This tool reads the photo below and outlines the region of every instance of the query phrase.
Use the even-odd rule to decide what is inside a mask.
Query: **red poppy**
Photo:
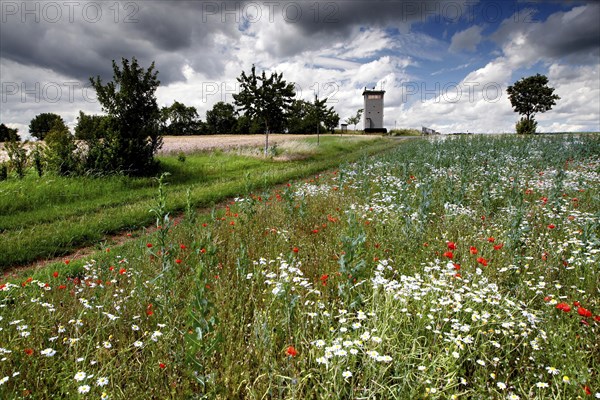
[[[592,394],[591,391],[590,387],[588,385],[584,385],[586,386],[583,386],[583,389],[586,394],[586,395],[590,395]]]
[[[541,200],[542,204],[546,204],[548,200],[547,197],[542,197]]]
[[[460,264],[456,263],[453,263],[454,269],[456,270],[460,270],[461,267]]]
[[[297,356],[298,352],[297,351],[293,346],[289,346],[286,350],[286,352],[285,352],[287,356],[293,357]]]
[[[493,246],[494,250],[499,250],[503,248],[504,244],[502,243],[498,244]]]
[[[592,317],[592,315],[591,311],[579,306],[577,310],[578,314],[584,317]]]
[[[66,286],[64,285],[59,285],[58,289],[61,290],[67,289],[66,288]]]
[[[186,246],[184,244],[180,244],[180,249],[184,250],[185,248],[186,250]]]
[[[452,251],[447,251],[443,253],[443,256],[449,258],[449,259],[453,259],[453,255]]]
[[[598,322],[600,322],[600,315],[596,315],[595,317],[594,315],[594,320]]]
[[[488,260],[486,260],[486,259],[482,257],[478,257],[476,261],[480,264],[484,266],[488,266]]]
[[[448,242],[447,244],[447,248],[450,250],[456,250],[456,248],[457,248],[455,243],[453,242]]]
[[[555,227],[555,224],[550,224],[546,227],[548,227],[548,229],[555,229],[556,225]]]
[[[27,349],[24,349],[25,354],[28,354],[26,355],[31,356],[34,352],[34,350],[30,348],[25,348]]]
[[[478,253],[478,251],[476,247],[472,246],[470,248],[470,253],[474,255]]]
[[[206,253],[206,249],[204,248],[203,247],[200,251],[200,253],[205,254]]]
[[[582,306],[581,305],[579,301],[575,301],[573,304],[574,306],[578,307]]]
[[[314,234],[316,234],[320,231],[317,229],[313,229],[312,232]]]
[[[60,275],[59,274],[56,270],[53,274],[53,277],[56,278]]]
[[[151,316],[153,315],[152,304],[149,304],[147,307],[146,312],[147,316]]]
[[[495,238],[494,237],[490,237],[486,240],[489,240],[487,241],[491,243],[495,242]]]
[[[179,264],[183,261],[180,259],[176,259],[175,262],[177,264]]]
[[[298,253],[299,252],[299,248],[297,247],[293,247],[292,251],[295,253]]]
[[[150,243],[147,243],[146,247],[147,245],[147,248],[151,248],[154,246]]]
[[[160,369],[164,369],[166,368],[166,364],[165,364],[161,362],[160,364],[159,362],[159,367]]]
[[[126,273],[126,269],[124,268],[120,268],[119,273],[120,275],[121,273],[121,275]]]
[[[320,277],[320,281],[321,281],[323,286],[326,286],[327,285],[327,281],[329,277],[329,275],[328,274],[324,274]]]
[[[569,312],[571,311],[571,307],[567,304],[563,302],[564,303],[558,303],[556,306],[556,308],[563,311],[564,312]]]

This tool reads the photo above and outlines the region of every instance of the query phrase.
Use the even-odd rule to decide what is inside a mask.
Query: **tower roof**
[[[362,94],[363,96],[369,94],[382,94],[382,96],[385,92],[385,90],[375,90],[365,89]]]

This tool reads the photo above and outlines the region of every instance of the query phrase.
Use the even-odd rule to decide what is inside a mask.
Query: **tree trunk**
[[[264,154],[265,158],[269,157],[268,156],[269,138],[269,127],[267,122],[266,125],[266,136]]]

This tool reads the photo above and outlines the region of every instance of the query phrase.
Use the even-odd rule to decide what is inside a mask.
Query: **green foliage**
[[[533,121],[536,113],[543,113],[551,109],[560,98],[558,95],[554,94],[554,88],[548,86],[548,77],[538,74],[533,76],[522,78],[506,89],[512,106],[517,113],[524,115],[526,120]],[[517,131],[520,127],[523,133],[535,133],[535,127],[529,121],[525,124],[520,121],[517,125]]]
[[[356,125],[360,122],[364,109],[358,109],[356,115],[355,115],[346,119],[346,123],[350,125],[354,125],[354,131],[356,131]]]
[[[40,140],[44,140],[46,135],[50,130],[54,128],[56,124],[62,125],[66,128],[65,123],[61,116],[53,113],[41,113],[32,119],[29,126],[29,131],[32,136]]]
[[[206,112],[206,129],[208,134],[228,134],[237,133],[237,129],[238,120],[236,116],[235,107],[231,104],[222,102],[218,102],[213,105],[212,109]],[[239,133],[246,133],[250,130],[247,131]]]
[[[77,173],[79,165],[79,159],[77,151],[77,146],[73,137],[66,126],[56,123],[52,129],[46,135],[45,140],[46,146],[44,150],[44,157],[48,170],[62,176],[73,175]]]
[[[105,137],[106,133],[110,126],[110,117],[103,115],[87,115],[81,110],[77,119],[77,124],[75,127],[75,138],[79,140],[90,140],[99,139]]]
[[[326,103],[328,99],[319,100],[315,98],[315,102],[311,103],[303,100],[296,100],[292,103],[287,121],[287,129],[288,133],[297,134],[310,134],[319,132],[323,133],[327,131],[331,131],[339,124],[339,116],[332,107],[327,108]]]
[[[0,142],[15,141],[20,141],[21,139],[19,135],[18,134],[18,130],[16,129],[9,128],[4,124],[0,124]]]
[[[202,133],[203,129],[203,124],[198,115],[196,108],[192,106],[186,106],[176,100],[171,106],[161,108],[161,129],[164,135],[197,135]]]
[[[519,134],[534,134],[536,133],[537,123],[534,119],[528,119],[524,117],[517,122],[516,127],[516,133]]]
[[[235,129],[236,133],[241,134],[264,134],[264,128],[261,122],[256,118],[251,118],[246,115],[240,115],[237,121]]]
[[[100,77],[90,78],[92,84],[97,93],[97,97],[103,108],[110,118],[110,126],[103,141],[95,140],[88,142],[89,150],[86,164],[88,168],[93,168],[102,173],[123,173],[133,175],[144,175],[153,172],[157,166],[154,156],[162,144],[162,138],[159,131],[160,111],[157,104],[155,93],[160,83],[157,77],[158,71],[154,71],[154,63],[146,70],[140,67],[135,57],[130,61],[123,57],[121,69],[113,59],[113,81],[104,85]]]
[[[14,140],[5,142],[5,150],[9,158],[9,166],[17,175],[21,180],[25,175],[27,163],[27,150],[25,147],[26,142],[21,142]]]

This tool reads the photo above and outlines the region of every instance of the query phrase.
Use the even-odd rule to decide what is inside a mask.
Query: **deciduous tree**
[[[518,113],[524,116],[517,124],[517,133],[534,134],[537,124],[534,119],[535,113],[543,113],[551,109],[560,98],[558,95],[554,94],[554,88],[548,86],[548,77],[538,74],[533,76],[522,78],[506,89],[513,108]]]
[[[256,76],[255,66],[253,65],[249,76],[243,71],[237,79],[240,84],[240,93],[232,95],[236,106],[250,118],[256,117],[263,122],[265,130],[265,157],[268,153],[268,135],[272,128],[278,125],[283,126],[287,112],[291,105],[295,94],[294,85],[283,80],[283,74],[272,73],[268,78],[264,70],[260,76]]]
[[[65,123],[61,116],[54,113],[41,113],[32,119],[29,126],[29,131],[32,136],[40,140],[44,140],[46,135],[55,125],[55,123],[59,123],[66,128]]]

